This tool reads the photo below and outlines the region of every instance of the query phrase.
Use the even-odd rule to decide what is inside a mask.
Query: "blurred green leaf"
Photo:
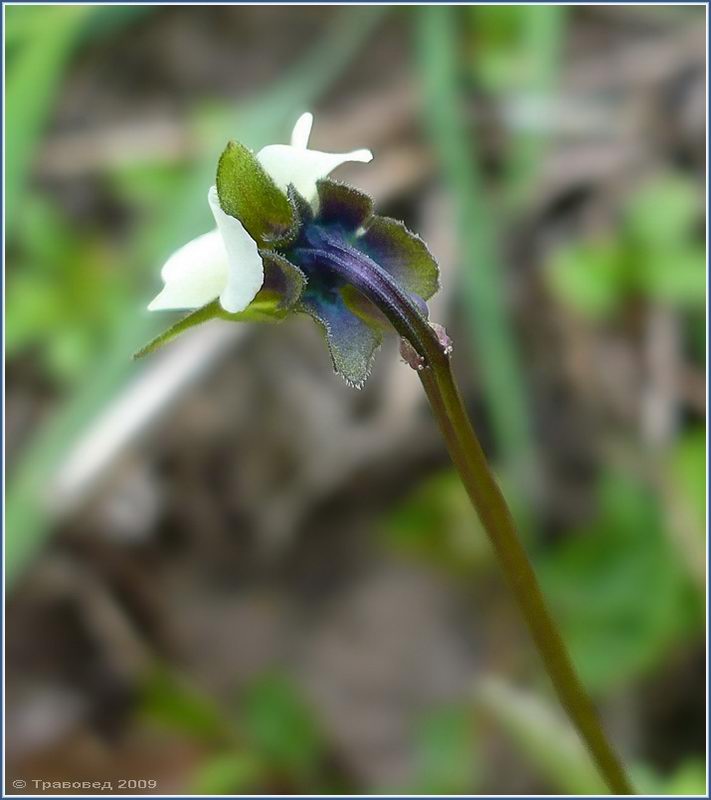
[[[547,274],[550,288],[563,302],[592,319],[609,318],[620,310],[626,301],[640,297],[684,310],[696,310],[705,308],[706,276],[705,266],[706,256],[703,244],[695,234],[695,225],[700,218],[701,209],[697,191],[689,180],[678,175],[658,177],[645,185],[629,198],[620,228],[607,239],[575,242],[558,250],[552,257]]]
[[[194,687],[184,678],[167,668],[156,668],[145,680],[140,694],[139,715],[144,721],[184,734],[209,747],[217,747],[217,752],[208,758],[194,778],[197,793],[233,794],[256,788],[258,781],[274,778],[287,781],[295,786],[312,786],[323,779],[326,745],[309,710],[287,678],[280,674],[270,673],[262,675],[242,691],[237,706],[224,706]]]
[[[216,743],[233,740],[234,732],[230,722],[216,702],[194,688],[186,681],[167,669],[158,668],[148,676],[142,689],[139,706],[141,715],[149,721],[162,725],[173,731],[179,731],[209,743]]]
[[[470,794],[480,781],[483,765],[477,727],[472,710],[466,706],[440,709],[423,720],[419,727],[416,746],[416,778],[412,794]]]
[[[255,754],[247,752],[231,752],[218,755],[207,760],[200,768],[193,777],[191,793],[199,795],[239,795],[248,794],[258,789],[264,774],[264,766],[259,758]]]
[[[640,263],[640,286],[652,298],[669,305],[684,308],[702,308],[705,303],[706,284],[705,255],[703,248],[698,246],[682,246],[673,251],[666,252],[662,250],[650,254],[645,264]]]
[[[699,759],[688,759],[675,768],[670,774],[662,776],[648,764],[642,764],[634,765],[631,771],[633,780],[640,793],[649,796],[706,796],[706,770],[704,762]]]
[[[7,324],[6,347],[10,356],[28,348],[35,348],[46,371],[61,383],[70,383],[83,376],[87,366],[111,337],[118,315],[130,296],[128,275],[116,265],[116,257],[94,232],[76,232],[59,214],[50,203],[39,198],[28,198],[19,228],[24,245],[7,277]]]
[[[701,200],[700,195],[693,183],[681,175],[670,174],[655,177],[645,184],[633,194],[629,200],[625,216],[625,224],[631,236],[643,243],[651,250],[659,248],[666,249],[674,248],[684,243],[693,231],[693,226],[701,212]]]
[[[620,267],[622,255],[618,246],[614,241],[603,240],[582,246],[577,244],[560,250],[555,254],[549,269],[549,282],[554,292],[566,303],[590,317],[599,318],[609,316],[617,309],[624,286],[624,275]]]
[[[696,364],[705,368],[707,353],[706,316],[706,309],[700,307],[689,311],[686,317],[683,321],[684,345],[688,352],[690,360]]]
[[[384,536],[391,545],[458,572],[470,572],[472,568],[490,562],[490,547],[476,515],[472,513],[471,503],[456,471],[448,470],[427,479],[415,488],[413,492],[389,514],[383,525]]]
[[[240,703],[239,726],[249,744],[266,759],[269,764],[299,782],[304,782],[316,775],[324,753],[324,742],[308,709],[299,697],[295,689],[284,676],[274,674],[261,676],[243,695]]]
[[[706,487],[706,453],[705,430],[697,428],[686,433],[675,443],[663,462],[662,485],[665,490],[665,502],[669,538],[680,554],[690,576],[703,591],[706,584],[706,506],[707,502]]]
[[[496,719],[535,770],[549,782],[554,791],[573,795],[583,794],[600,795],[607,794],[607,790],[587,750],[568,721],[564,718],[540,697],[513,687],[499,680],[491,678],[481,682],[476,694],[479,704]]]
[[[541,581],[586,686],[597,692],[610,690],[653,668],[668,651],[690,635],[700,634],[702,619],[699,599],[695,594],[674,548],[663,530],[663,518],[657,498],[650,490],[624,475],[611,473],[603,477],[599,490],[599,512],[596,521],[584,528],[570,533],[566,540],[540,554],[537,565]]]
[[[693,796],[697,795],[703,796],[707,792],[706,785],[706,766],[701,759],[691,759],[684,762],[666,778],[662,794]]]
[[[676,491],[684,497],[693,516],[699,540],[704,542],[707,498],[706,489],[706,462],[707,464],[705,433],[703,429],[698,428],[688,432],[675,444],[668,460],[668,466]]]
[[[466,10],[469,16],[471,31],[480,47],[499,48],[508,49],[514,47],[519,37],[525,18],[525,8],[521,6],[509,5],[490,5],[486,6],[467,6]]]

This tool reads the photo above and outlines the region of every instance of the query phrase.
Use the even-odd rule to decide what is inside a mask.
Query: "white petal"
[[[224,309],[231,313],[236,313],[245,309],[253,299],[263,284],[264,278],[263,266],[257,245],[237,219],[228,215],[221,209],[216,187],[212,186],[208,194],[208,200],[224,244],[227,256],[226,284],[220,292],[220,302]]]
[[[366,163],[372,160],[372,153],[368,150],[359,150],[343,154],[333,154],[286,145],[271,145],[264,148],[257,154],[257,158],[279,188],[285,191],[289,184],[293,184],[298,192],[309,201],[315,198],[317,180],[327,176],[334,169],[344,163],[353,161]]]
[[[215,299],[224,288],[227,280],[227,257],[220,233],[216,230],[192,240],[171,255],[161,270],[161,276],[165,285],[161,291],[148,306],[148,310],[183,309],[192,309],[197,308]]]
[[[291,137],[291,146],[295,148],[303,149],[307,148],[310,135],[313,123],[313,114],[306,112],[300,116],[295,125]]]

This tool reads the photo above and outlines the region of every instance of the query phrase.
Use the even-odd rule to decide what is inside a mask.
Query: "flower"
[[[344,154],[323,153],[306,148],[313,118],[307,113],[296,122],[290,145],[270,145],[256,155],[238,142],[229,142],[218,161],[215,186],[207,194],[217,229],[194,240],[173,254],[161,270],[165,286],[148,308],[195,308],[135,355],[144,356],[191,327],[214,318],[236,321],[278,321],[292,313],[306,313],[319,325],[328,344],[334,368],[349,384],[360,388],[366,380],[385,330],[392,328],[411,345],[421,369],[452,348],[429,323],[427,301],[438,289],[438,266],[423,241],[400,222],[374,213],[372,198],[353,188],[325,177],[337,166],[347,161],[370,161],[372,156],[366,149]]]
[[[208,192],[208,202],[216,223],[215,230],[193,239],[170,256],[160,272],[165,286],[148,306],[148,310],[197,309],[218,298],[221,306],[228,314],[245,311],[263,286],[265,277],[263,259],[259,252],[260,244],[247,230],[242,221],[224,211],[220,204],[217,187],[213,185]],[[256,159],[279,190],[286,191],[290,185],[310,203],[316,198],[316,182],[344,163],[354,161],[368,163],[372,158],[371,151],[363,149],[343,154],[334,154],[308,149],[308,142],[314,117],[309,112],[299,118],[294,127],[290,145],[268,145],[257,153]]]

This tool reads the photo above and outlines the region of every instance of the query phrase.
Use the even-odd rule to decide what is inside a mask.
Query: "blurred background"
[[[113,781],[114,789],[142,793],[597,793],[604,789],[563,716],[435,429],[415,374],[398,362],[396,342],[387,344],[364,391],[352,391],[334,374],[317,328],[306,318],[274,326],[207,324],[138,364],[130,354],[178,316],[144,311],[160,286],[159,267],[174,248],[211,227],[206,197],[219,153],[230,137],[254,146],[285,140],[303,109],[317,112],[312,146],[337,151],[370,146],[376,161],[336,173],[375,196],[379,209],[419,231],[441,264],[444,287],[431,306],[455,340],[454,367],[478,430],[499,475],[577,665],[640,789],[663,795],[705,791],[705,21],[704,6],[286,7],[6,6],[6,125],[7,779],[31,781]]]

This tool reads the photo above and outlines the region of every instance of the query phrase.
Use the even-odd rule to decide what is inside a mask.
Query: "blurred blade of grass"
[[[503,471],[511,476],[516,492],[513,505],[521,523],[526,515],[523,499],[535,473],[533,447],[516,345],[505,307],[504,270],[498,250],[496,220],[490,211],[476,161],[473,137],[467,130],[460,111],[458,84],[456,8],[444,6],[429,6],[418,9],[417,23],[417,51],[422,79],[427,123],[456,207],[459,240],[461,245],[463,297],[473,341],[473,351],[479,355],[485,398]]]
[[[598,795],[608,794],[606,786],[599,776],[587,750],[567,721],[559,716],[546,704],[537,697],[515,688],[497,679],[491,678],[483,681],[476,693],[476,700],[485,711],[496,719],[523,754],[540,775],[550,782],[552,789],[563,794],[577,795],[581,794]]]
[[[596,770],[587,751],[568,723],[540,698],[495,678],[486,678],[477,689],[475,699],[478,707],[497,721],[527,761],[541,777],[549,781],[551,791],[565,795],[607,795],[607,790]],[[702,758],[691,758],[681,762],[670,772],[662,776],[651,765],[644,763],[633,763],[630,770],[635,784],[643,796],[704,795],[706,771]]]
[[[6,202],[6,231],[11,233],[26,187],[27,175],[37,143],[48,117],[67,62],[80,31],[92,11],[90,6],[27,8],[20,6],[10,6],[5,13],[9,39],[21,38],[8,64],[6,91],[6,169],[5,180]],[[23,29],[24,36],[14,34],[13,28]]]
[[[525,83],[519,89],[521,99],[531,103],[543,118],[547,114],[546,103],[549,102],[559,74],[566,10],[565,6],[555,5],[548,6],[524,5],[520,7],[523,17],[523,34],[518,53],[526,67]],[[516,212],[529,198],[546,144],[546,136],[543,130],[515,130],[510,153],[507,158],[505,194],[508,206]]]
[[[6,8],[7,75],[6,82],[6,152],[8,156],[5,162],[6,234],[11,236],[28,187],[28,175],[38,143],[49,117],[61,82],[72,53],[77,44],[100,37],[135,18],[138,12],[126,13],[126,9],[97,7],[92,5],[56,6],[29,6],[15,5]]]
[[[419,722],[416,730],[415,753],[415,780],[408,793],[416,795],[429,794],[464,795],[477,792],[484,780],[487,763],[483,756],[480,727],[467,703],[455,706],[444,706],[434,710]]]
[[[294,116],[312,103],[336,81],[382,18],[387,8],[374,6],[340,10],[325,34],[301,62],[289,70],[288,76],[239,111],[219,111],[211,116],[203,135],[204,156],[185,178],[183,189],[169,208],[159,209],[137,240],[136,261],[148,265],[159,265],[163,257],[191,236],[205,229],[207,221],[207,189],[213,181],[217,157],[226,140],[237,135],[246,144],[253,145],[277,139]],[[122,383],[139,369],[129,357],[165,325],[165,319],[137,314],[136,306],[130,305],[119,321],[113,349],[104,355],[78,391],[56,414],[36,436],[19,464],[7,488],[5,557],[6,581],[9,589],[45,540],[50,523],[45,493],[53,474],[61,467],[62,459],[80,433],[119,389]]]

